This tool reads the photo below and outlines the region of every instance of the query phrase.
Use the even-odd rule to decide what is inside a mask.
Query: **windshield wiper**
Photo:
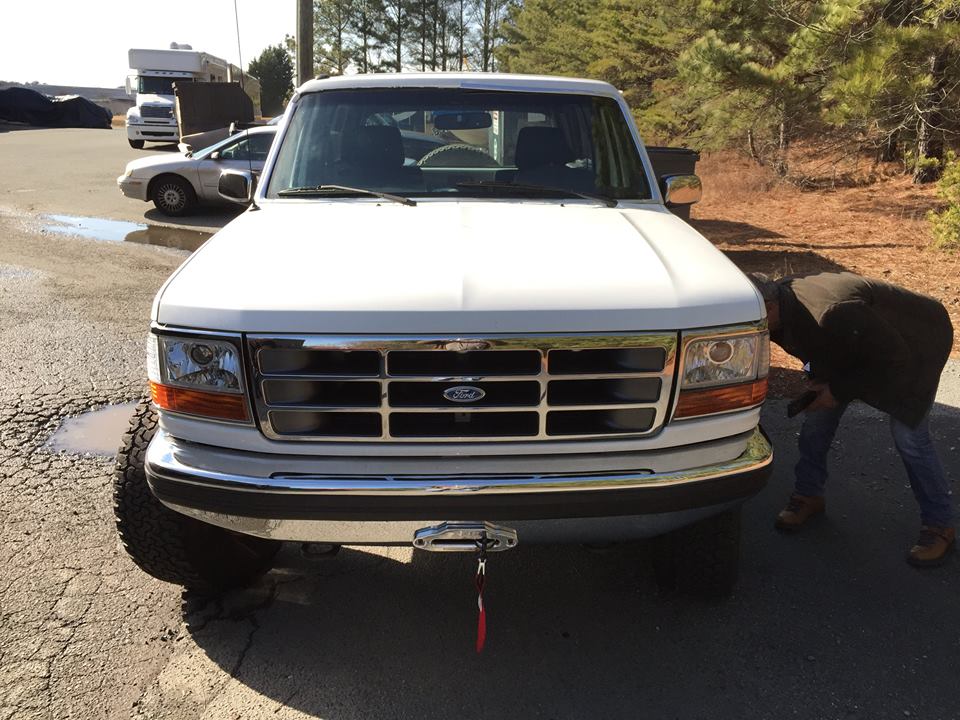
[[[416,201],[404,196],[378,191],[361,188],[357,188],[339,185],[325,184],[324,185],[292,188],[282,190],[277,193],[279,197],[300,196],[311,196],[346,195],[352,194],[372,196],[409,206],[417,206]]]
[[[476,188],[496,190],[516,190],[522,192],[542,192],[577,197],[601,203],[610,208],[615,207],[619,204],[616,199],[596,194],[582,192],[571,189],[531,184],[521,184],[503,181],[469,181],[455,184],[459,188]]]

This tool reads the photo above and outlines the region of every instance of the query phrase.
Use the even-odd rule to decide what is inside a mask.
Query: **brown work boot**
[[[907,562],[918,567],[928,567],[940,565],[945,561],[948,554],[955,548],[955,528],[950,528],[930,526],[923,526],[916,544],[910,550],[907,557]]]
[[[805,496],[794,493],[791,497],[787,505],[777,516],[775,525],[779,530],[792,531],[800,529],[808,520],[817,515],[822,514],[825,510],[825,499],[821,496]]]

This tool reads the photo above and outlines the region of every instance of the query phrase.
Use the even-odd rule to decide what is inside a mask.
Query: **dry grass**
[[[112,120],[112,127],[125,127],[126,115],[113,115]]]
[[[941,206],[933,186],[917,186],[888,166],[875,166],[863,161],[860,173],[847,172],[848,182],[831,189],[801,190],[793,185],[777,182],[766,169],[757,167],[751,160],[733,153],[706,154],[697,168],[704,182],[704,200],[693,208],[693,224],[745,271],[761,271],[775,277],[844,270],[891,282],[937,298],[946,306],[955,327],[960,328],[960,253],[949,253],[933,248],[926,212]],[[773,364],[780,369],[772,378],[773,391],[790,394],[795,388],[800,363],[776,351]],[[960,352],[960,333],[955,333],[954,353]]]

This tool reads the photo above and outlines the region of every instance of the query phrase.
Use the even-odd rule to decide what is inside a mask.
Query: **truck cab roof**
[[[315,79],[303,84],[297,92],[302,95],[321,91],[369,88],[458,88],[476,90],[493,90],[523,92],[548,92],[591,95],[620,98],[620,93],[615,87],[605,82],[587,79],[532,75],[470,72],[459,73],[435,72],[431,73],[384,73],[349,75]]]

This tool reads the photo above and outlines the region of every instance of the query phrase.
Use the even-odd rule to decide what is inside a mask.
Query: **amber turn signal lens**
[[[237,421],[245,421],[249,419],[245,397],[239,394],[224,393],[185,389],[168,386],[150,381],[151,396],[154,403],[161,409],[217,419]]]
[[[751,407],[761,404],[765,399],[767,392],[767,379],[763,378],[754,382],[711,388],[681,391],[674,415],[674,419],[706,415]]]

